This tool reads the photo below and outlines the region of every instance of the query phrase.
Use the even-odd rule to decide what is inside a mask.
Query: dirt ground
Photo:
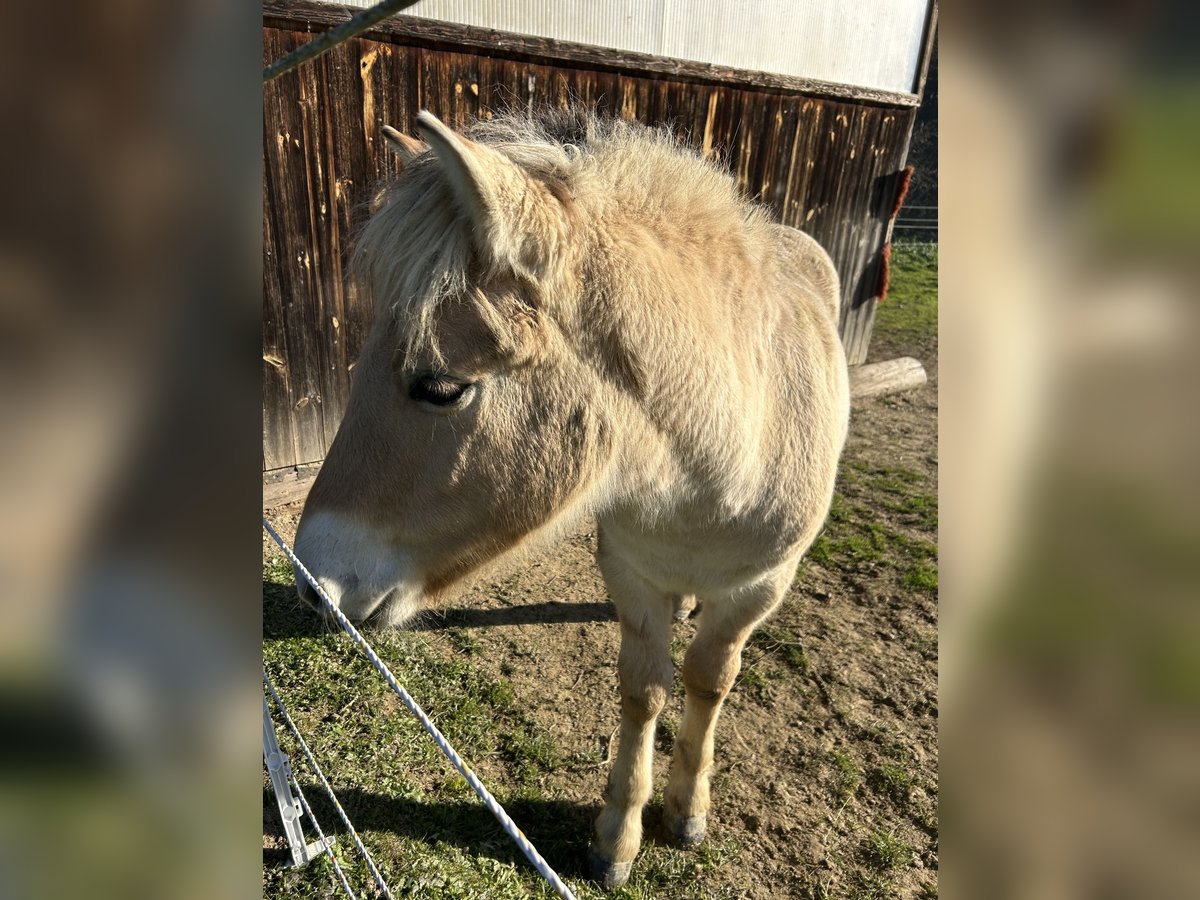
[[[733,858],[705,872],[705,895],[753,898],[806,897],[937,897],[937,636],[936,531],[938,382],[936,333],[877,334],[872,359],[914,355],[926,366],[930,383],[914,392],[862,402],[854,410],[833,519],[782,605],[746,649],[742,675],[724,707],[718,731],[709,838],[724,842]],[[472,664],[508,683],[524,708],[571,757],[598,759],[592,770],[566,769],[546,776],[541,790],[567,802],[598,804],[618,717],[617,671],[618,627],[594,561],[595,532],[587,527],[506,578],[477,584],[445,609],[418,622],[434,649],[453,655],[470,641]],[[655,778],[658,793],[665,783],[671,740],[683,706],[678,689],[660,723]],[[301,505],[275,509],[269,517],[286,539],[293,536]],[[646,813],[647,840],[661,842],[659,792]],[[673,647],[677,660],[695,625],[682,621]]]

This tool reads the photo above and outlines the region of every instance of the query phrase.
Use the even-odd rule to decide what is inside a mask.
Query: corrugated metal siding
[[[427,107],[455,127],[504,108],[594,104],[600,113],[653,123],[670,123],[682,137],[729,168],[747,194],[766,204],[780,221],[812,233],[829,252],[842,278],[841,333],[851,364],[865,360],[879,283],[882,245],[916,109],[896,106],[585,68],[578,65],[543,65],[496,55],[425,46],[409,36],[396,41],[353,39],[308,65],[268,83],[264,89],[264,468],[269,470],[322,460],[344,411],[349,392],[349,371],[366,335],[373,311],[344,281],[343,266],[351,236],[364,217],[373,184],[394,174],[395,158],[379,146],[379,128],[386,123],[413,133],[417,110]],[[263,28],[264,62],[270,62],[312,38],[305,23]]]
[[[930,0],[701,0],[596,0],[584,3],[546,2],[542,0],[423,0],[403,12],[407,15],[681,59],[900,92],[913,90]],[[376,0],[350,0],[338,6],[372,6]]]

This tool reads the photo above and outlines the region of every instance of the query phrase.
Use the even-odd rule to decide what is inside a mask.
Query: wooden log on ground
[[[870,397],[918,388],[927,382],[927,376],[921,363],[913,358],[905,357],[872,364],[867,364],[849,367],[851,400],[857,400]]]

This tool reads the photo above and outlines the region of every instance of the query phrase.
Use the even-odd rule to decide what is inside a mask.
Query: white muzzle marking
[[[420,609],[421,581],[409,555],[404,550],[386,543],[377,532],[337,513],[318,511],[304,517],[296,537],[295,550],[297,556],[317,579],[334,604],[351,620],[361,622],[384,606],[383,615],[387,624],[399,625]]]

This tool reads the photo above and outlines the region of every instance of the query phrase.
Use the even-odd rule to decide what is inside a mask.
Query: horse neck
[[[683,265],[672,265],[670,249],[647,239],[638,244],[635,237],[631,251],[642,258],[619,258],[596,300],[607,308],[588,318],[596,347],[625,356],[621,361],[601,360],[597,367],[610,386],[629,368],[632,380],[611,391],[618,450],[612,495],[616,497],[648,489],[708,493],[710,502],[724,503],[755,493],[763,474],[760,461],[772,411],[771,388],[763,382],[773,376],[769,335],[779,317],[770,294],[762,290],[761,266],[743,258],[707,259],[693,249],[684,254]],[[638,271],[642,276],[636,285],[617,275]]]

